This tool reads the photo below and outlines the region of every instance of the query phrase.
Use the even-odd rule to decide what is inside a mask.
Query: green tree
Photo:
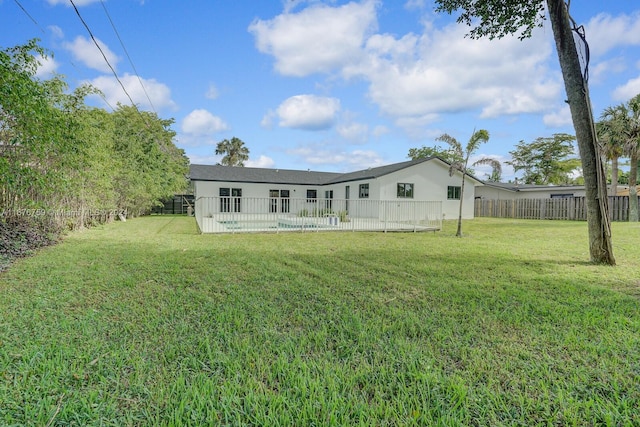
[[[451,147],[447,148],[444,148],[438,145],[431,147],[423,146],[419,148],[410,148],[407,156],[413,160],[423,159],[433,157],[437,157],[450,163],[459,162],[464,160],[458,156],[458,155]]]
[[[447,143],[456,154],[456,156],[463,160],[450,163],[449,174],[452,177],[456,171],[461,172],[461,184],[459,212],[456,235],[458,237],[462,237],[462,213],[464,198],[465,179],[466,179],[468,163],[470,156],[474,154],[482,143],[486,143],[489,139],[489,135],[488,131],[482,130],[474,131],[465,148],[463,148],[461,143],[456,139],[448,134],[444,134],[437,138],[437,140]]]
[[[60,224],[70,228],[84,227],[94,211],[112,211],[116,208],[127,209],[132,215],[143,213],[162,200],[185,188],[188,160],[184,154],[173,142],[176,133],[169,128],[174,120],[164,120],[151,113],[137,111],[136,107],[120,107],[111,114],[103,110],[88,107],[85,103],[86,95],[98,92],[92,86],[81,86],[70,93],[65,82],[60,75],[46,81],[35,77],[38,66],[37,56],[46,56],[47,52],[38,46],[36,39],[25,44],[0,51],[0,201],[3,209],[40,208],[49,213],[61,211],[71,213],[52,218]]]
[[[515,172],[524,171],[522,179],[525,184],[550,185],[559,185],[572,183],[571,175],[579,166],[578,159],[568,157],[574,155],[573,142],[576,138],[569,134],[555,134],[551,137],[541,137],[529,143],[521,141],[517,144],[515,150],[509,152],[513,160],[506,162],[513,166]]]
[[[225,139],[217,144],[215,152],[216,155],[224,155],[220,163],[221,165],[230,166],[244,166],[244,162],[249,159],[249,150],[241,139],[234,137],[231,140]]]
[[[598,144],[599,150],[605,161],[611,161],[611,182],[609,194],[613,196],[617,195],[617,187],[619,183],[619,160],[624,154],[624,149],[622,144],[615,132],[615,121],[602,118],[608,113],[616,115],[613,107],[608,107],[601,116],[601,121],[596,123],[596,129],[598,140]]]
[[[604,170],[598,151],[597,141],[587,81],[583,74],[574,37],[574,29],[567,5],[564,0],[436,0],[437,11],[451,13],[461,11],[456,21],[473,27],[469,34],[473,38],[487,37],[492,38],[500,38],[506,35],[518,33],[521,39],[530,37],[533,29],[542,25],[545,18],[545,3],[548,11],[573,122],[580,154],[585,185],[590,258],[592,262],[615,265],[611,239],[611,229],[608,216],[608,203]],[[579,37],[583,36],[575,29]]]
[[[605,109],[601,117],[603,121],[605,141],[609,141],[622,151],[630,160],[629,178],[628,182],[629,186],[629,221],[637,222],[639,218],[638,209],[637,184],[637,179],[638,163],[640,159],[640,94],[634,97],[627,103]]]
[[[58,179],[57,169],[51,166],[54,160],[62,155],[59,149],[60,135],[65,133],[66,120],[61,120],[61,112],[55,108],[54,99],[66,89],[61,79],[45,82],[35,79],[38,64],[34,54],[47,56],[47,52],[38,46],[36,40],[31,40],[27,44],[0,51],[0,183],[2,187],[3,207],[7,209],[41,207],[46,203],[44,199],[54,193],[54,186]]]
[[[115,179],[119,200],[118,206],[134,216],[144,214],[163,200],[186,188],[186,177],[188,169],[188,160],[182,150],[177,148],[173,143],[175,132],[169,128],[174,121],[161,119],[154,113],[140,111],[134,106],[120,106],[113,112],[114,128],[114,151],[120,167]]]

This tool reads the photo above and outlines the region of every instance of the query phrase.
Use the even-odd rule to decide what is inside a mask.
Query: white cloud
[[[267,156],[261,155],[260,156],[257,160],[253,160],[251,159],[245,162],[245,166],[247,167],[268,168],[273,168],[275,165],[275,161],[271,158]]]
[[[590,84],[599,83],[602,81],[607,79],[612,74],[616,73],[620,73],[626,70],[627,66],[623,57],[617,57],[611,59],[592,64],[589,69],[589,80]]]
[[[262,127],[266,129],[272,129],[274,120],[277,115],[273,110],[269,110],[263,117],[260,123],[261,127]]]
[[[368,141],[369,129],[366,124],[351,121],[347,121],[338,125],[336,129],[338,133],[341,137],[354,143],[360,144],[364,144]]]
[[[510,35],[498,40],[483,39],[474,40],[464,36],[469,31],[465,26],[452,24],[439,29],[424,20],[422,34],[410,33],[398,36],[389,34],[371,34],[377,27],[377,1],[364,1],[360,4],[352,2],[342,6],[313,5],[297,13],[284,13],[268,21],[255,21],[249,29],[255,36],[257,49],[273,56],[276,68],[280,73],[293,76],[304,76],[314,72],[336,72],[346,79],[356,78],[368,83],[368,98],[386,115],[405,122],[416,121],[428,122],[436,120],[440,114],[480,110],[481,118],[492,118],[506,114],[511,115],[547,112],[559,103],[563,88],[560,74],[551,68],[554,50],[552,35],[543,29],[535,30],[533,38],[522,41]],[[419,8],[425,6],[422,1],[410,0],[404,3],[406,8]],[[405,128],[415,130],[414,125]]]
[[[319,72],[327,73],[340,68],[351,62],[361,54],[361,48],[367,35],[377,27],[376,9],[378,2],[374,0],[367,0],[360,3],[353,2],[337,7],[330,7],[323,4],[313,5],[297,13],[284,13],[271,20],[256,20],[247,28],[255,37],[257,50],[274,56],[276,70],[281,74],[295,76],[303,76]]]
[[[387,35],[373,36],[367,44],[368,62],[344,70],[346,75],[359,75],[370,82],[369,97],[388,115],[398,117],[408,117],[457,112],[481,108],[483,117],[495,117],[502,114],[528,113],[545,111],[550,103],[556,101],[562,87],[556,75],[551,73],[546,64],[552,51],[549,39],[540,32],[533,39],[520,41],[515,37],[506,37],[500,40],[475,40],[463,37],[467,30],[464,26],[452,25],[439,30],[428,31],[420,36],[406,35],[399,39]]]
[[[321,130],[330,128],[336,120],[336,116],[340,108],[340,102],[338,99],[305,94],[293,96],[284,101],[277,109],[276,113],[279,119],[279,125],[282,127],[310,130]]]
[[[602,55],[614,48],[620,46],[640,46],[640,13],[637,12],[631,15],[627,15],[623,14],[615,17],[605,13],[599,14],[591,19],[585,27],[585,32],[591,55],[596,56]]]
[[[150,99],[155,109],[176,109],[176,104],[171,98],[171,92],[168,86],[153,79],[144,79],[127,73],[119,78],[123,85],[135,104],[151,110]],[[115,108],[117,103],[128,105],[132,104],[115,77],[107,76],[101,76],[90,81],[89,83],[102,91],[107,101],[111,107]]]
[[[88,67],[103,72],[107,73],[112,72],[105,60],[105,57],[114,69],[115,70],[120,59],[102,42],[98,39],[96,39],[97,44],[101,47],[102,53],[100,51],[96,46],[93,41],[78,35],[73,42],[67,42],[63,44],[64,48],[70,51],[75,59],[81,62]]]
[[[52,57],[42,57],[41,55],[37,55],[36,58],[39,63],[36,74],[37,78],[46,79],[51,77],[51,74],[55,73],[59,65]]]
[[[202,109],[197,109],[188,114],[183,120],[181,128],[183,132],[193,135],[209,135],[220,132],[225,131],[229,129],[228,125],[219,117],[212,114],[206,110]]]
[[[407,0],[404,5],[405,9],[412,11],[425,9],[426,7],[426,0]]]
[[[220,157],[221,156],[209,155],[201,155],[190,153],[192,154],[186,153],[189,158],[191,164],[198,164],[211,165],[215,164],[219,161]]]
[[[378,125],[376,126],[375,126],[372,132],[372,135],[376,137],[379,137],[390,132],[389,128],[383,125]]]
[[[556,128],[560,128],[573,125],[570,109],[568,105],[564,105],[561,109],[544,115],[543,118],[543,122],[547,127]]]
[[[378,153],[372,150],[355,150],[349,153],[349,158],[347,163],[353,166],[353,170],[365,169],[365,168],[382,166],[389,163],[382,159]]]
[[[434,131],[427,126],[437,121],[440,116],[437,114],[427,114],[420,116],[410,116],[398,117],[395,121],[395,125],[403,129],[410,139],[419,140],[429,139],[436,136],[440,136],[441,132],[434,135]]]
[[[347,172],[385,165],[388,163],[383,160],[377,152],[370,150],[363,150],[343,151],[317,144],[298,148],[287,150],[287,154],[300,157],[302,162],[310,164],[328,166],[333,166],[342,171]]]
[[[59,39],[63,39],[64,37],[64,33],[62,29],[58,26],[54,25],[51,25],[46,28],[51,32],[51,33],[53,37]]]
[[[209,99],[213,100],[218,98],[219,96],[219,92],[217,88],[214,84],[210,84],[208,89],[205,95],[206,98]]]
[[[615,88],[612,95],[612,98],[617,101],[626,102],[632,98],[640,93],[640,76],[630,80],[626,83],[622,85]]]

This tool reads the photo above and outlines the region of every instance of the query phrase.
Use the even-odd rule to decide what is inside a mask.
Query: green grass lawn
[[[613,223],[613,238],[618,267],[589,265],[586,222],[475,219],[463,223],[464,238],[454,238],[455,224],[446,222],[441,233],[308,233],[199,235],[193,218],[156,216],[115,223],[67,236],[62,244],[40,250],[35,256],[19,260],[0,276],[0,425],[90,425],[113,426],[142,425],[198,426],[203,425],[363,425],[397,426],[426,425],[640,425],[640,224]]]

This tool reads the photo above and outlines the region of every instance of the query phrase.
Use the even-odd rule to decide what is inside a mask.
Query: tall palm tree
[[[612,131],[612,123],[604,118],[611,108],[610,114],[615,115],[615,111],[611,106],[601,115],[601,121],[596,124],[596,131],[598,139],[598,147],[603,160],[604,161],[611,161],[611,183],[609,195],[614,196],[617,194],[617,188],[619,180],[619,158],[624,155],[623,147],[620,141]]]
[[[640,94],[634,97],[626,104],[621,104],[617,106],[607,108],[603,113],[602,118],[609,122],[609,134],[618,141],[624,154],[629,157],[630,161],[629,180],[629,221],[636,222],[639,220],[638,207],[637,184],[638,163],[640,159]]]
[[[461,225],[462,227],[462,212],[464,197],[465,180],[468,168],[468,162],[470,157],[479,147],[482,143],[486,143],[489,139],[489,134],[487,130],[480,129],[482,130],[474,131],[465,148],[463,149],[462,144],[453,137],[447,134],[444,134],[437,138],[438,141],[442,141],[450,145],[452,149],[462,161],[457,161],[450,164],[449,175],[453,176],[456,171],[460,172],[462,176],[458,222],[457,227],[456,236],[461,238],[462,234]]]
[[[231,140],[225,139],[217,144],[215,152],[216,155],[224,155],[220,162],[221,165],[230,166],[244,166],[244,162],[249,159],[249,150],[245,145],[243,141],[234,136]]]

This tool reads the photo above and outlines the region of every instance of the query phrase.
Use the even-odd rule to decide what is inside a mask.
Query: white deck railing
[[[218,197],[200,197],[195,200],[195,212],[197,223],[202,233],[213,233],[307,231],[417,231],[440,230],[442,226],[442,203],[438,201],[419,201],[405,200],[383,201],[360,199],[308,199],[274,198]]]

